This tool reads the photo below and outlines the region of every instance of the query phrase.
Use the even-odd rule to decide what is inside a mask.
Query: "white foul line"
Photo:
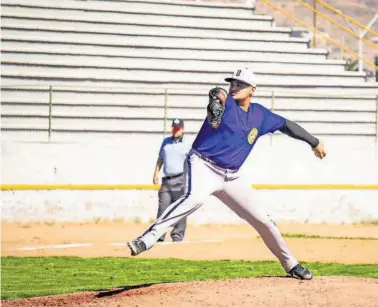
[[[180,244],[191,244],[208,243],[217,243],[225,241],[223,240],[200,240],[198,241],[190,241],[172,242],[158,242],[155,244],[159,245],[163,245]],[[114,246],[126,246],[127,244],[128,243],[118,242],[113,242],[115,243],[110,243]]]
[[[75,244],[62,244],[50,245],[32,246],[24,247],[13,249],[11,250],[24,251],[44,250],[49,249],[64,249],[69,248],[88,247],[94,245],[91,243],[77,243]],[[170,242],[158,242],[157,245],[162,245],[183,244],[191,244],[212,243],[219,243],[225,241],[225,240],[218,239],[216,240],[204,240],[192,241]],[[110,243],[111,245],[116,246],[125,246],[128,244],[125,242],[113,242],[115,243]]]
[[[78,243],[76,244],[64,244],[50,245],[46,245],[30,247],[24,247],[15,249],[15,250],[24,251],[40,250],[47,249],[61,249],[68,248],[83,247],[87,247],[92,245],[92,243]]]
[[[161,242],[157,243],[160,245],[164,245],[179,244],[190,244],[207,243],[217,243],[225,241],[223,240],[202,240],[200,241],[189,241],[173,242]]]
[[[126,246],[127,244],[128,243],[117,242],[113,242],[115,243],[110,243],[111,245],[116,246]]]

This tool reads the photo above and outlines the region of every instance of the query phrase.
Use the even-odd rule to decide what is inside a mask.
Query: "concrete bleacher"
[[[53,109],[52,130],[58,132],[87,131],[110,132],[135,132],[160,133],[164,130],[165,104],[167,108],[167,131],[171,120],[175,117],[185,118],[187,133],[197,133],[204,117],[204,97],[201,90],[170,89],[166,97],[163,89],[147,89],[142,96],[138,89],[97,89],[90,91],[86,88],[56,88],[53,93]],[[273,100],[270,94],[264,95],[260,94],[256,101],[301,124],[312,132],[318,135],[375,135],[376,101],[375,96],[315,97],[311,95],[299,94],[295,95],[282,93],[276,95]],[[26,126],[36,131],[47,132],[49,112],[49,88],[45,87],[34,89],[25,86],[21,92],[18,87],[3,89],[2,113],[7,115],[2,118],[3,129],[24,131]],[[76,100],[80,95],[80,103]]]
[[[62,132],[88,131],[95,132],[137,132],[162,133],[165,118],[183,117],[187,122],[187,131],[195,134],[203,121],[208,89],[215,85],[225,86],[224,78],[237,67],[249,65],[260,78],[256,101],[302,124],[313,133],[343,135],[375,135],[378,87],[376,83],[365,81],[365,73],[344,71],[344,60],[327,60],[328,50],[310,49],[308,39],[291,37],[290,28],[276,27],[272,17],[253,14],[253,8],[239,5],[162,1],[90,1],[4,0],[2,5],[2,131],[47,131],[49,114],[49,85],[53,86],[52,98],[53,104],[52,130]],[[165,115],[165,105],[169,109]]]

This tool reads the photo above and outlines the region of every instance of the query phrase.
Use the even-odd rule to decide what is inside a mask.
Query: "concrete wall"
[[[282,136],[264,138],[243,167],[249,181],[257,183],[378,183],[377,150],[375,146],[377,83],[364,83],[364,74],[343,71],[344,61],[326,60],[327,50],[308,48],[308,40],[290,37],[291,29],[276,27],[272,17],[252,14],[253,0],[246,5],[217,4],[175,1],[87,1],[9,0],[2,3],[3,74],[2,121],[2,182],[10,184],[149,183],[162,137],[157,135],[163,128],[164,87],[192,87],[185,93],[169,92],[169,117],[185,117],[187,131],[193,133],[198,130],[204,106],[203,99],[211,85],[217,84],[238,65],[249,63],[260,76],[259,91],[275,91],[277,111],[297,121],[310,131],[317,134],[344,134],[325,139],[330,154],[324,162],[316,160],[307,146]],[[156,209],[156,192],[116,191],[30,191],[2,193],[2,219],[8,221],[49,220],[83,221],[99,218],[133,220],[154,218]],[[304,221],[348,222],[367,219],[378,219],[377,191],[258,191],[259,203],[277,219]],[[238,218],[213,199],[190,220],[194,223],[217,222],[239,222]],[[53,129],[60,129],[66,133],[53,133],[52,140],[46,141],[48,92],[36,89],[54,83]],[[356,95],[348,98],[332,97],[337,93]],[[264,95],[263,102],[270,108],[271,96]],[[161,86],[159,93],[152,96],[153,86]],[[113,131],[113,134],[88,133],[88,129],[99,132]],[[146,132],[133,135],[124,131]],[[126,85],[132,85],[134,91],[125,89]],[[17,84],[12,90],[4,86]],[[22,132],[39,129],[43,132]],[[125,118],[117,120],[118,112]],[[72,130],[84,132],[70,134]],[[238,16],[234,21],[229,16]]]
[[[2,183],[69,184],[97,183],[112,184],[151,183],[152,174],[157,153],[162,137],[151,135],[128,135],[115,137],[103,136],[78,136],[74,142],[72,136],[55,134],[49,143],[36,138],[27,140],[18,133],[18,141],[5,138],[2,142]],[[263,137],[243,167],[243,171],[251,183],[333,183],[378,184],[378,157],[375,139],[371,137],[328,137],[324,139],[329,155],[323,162],[316,159],[307,145],[282,135]],[[147,221],[155,217],[157,204],[157,191],[12,191],[2,193],[2,221],[64,220],[69,221],[89,221],[98,218],[104,219],[137,220]],[[269,214],[276,220],[319,222],[352,222],[364,220],[378,219],[378,191],[358,191],[354,190],[332,191],[275,191],[257,190],[258,205],[264,206]],[[240,223],[239,218],[211,196],[208,202],[189,220],[193,223]]]
[[[55,222],[63,221],[78,222],[92,222],[98,219],[103,220],[150,222],[155,218],[157,209],[157,193],[153,191],[48,191],[20,191],[18,192],[4,192],[2,196],[2,221],[15,222],[26,222],[30,221]],[[264,207],[266,212],[276,221],[286,222],[333,223],[351,223],[378,219],[378,191],[263,191],[255,191],[259,200],[256,205]],[[244,223],[239,217],[215,198],[211,196],[200,209],[189,218],[189,224],[205,224],[210,223],[231,224]]]

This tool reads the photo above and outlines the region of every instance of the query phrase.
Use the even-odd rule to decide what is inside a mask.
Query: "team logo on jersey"
[[[256,139],[258,135],[258,129],[256,128],[254,128],[249,132],[248,137],[248,142],[251,144],[253,144]]]

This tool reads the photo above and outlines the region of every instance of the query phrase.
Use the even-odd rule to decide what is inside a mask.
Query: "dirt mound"
[[[142,307],[173,306],[187,307],[192,306],[204,306],[208,307],[215,306],[252,306],[256,307],[269,306],[285,307],[308,306],[360,306],[369,307],[377,306],[378,298],[378,280],[370,279],[339,277],[318,277],[311,281],[307,282],[290,278],[274,277],[225,280],[148,285],[133,287],[120,288],[106,291],[91,292],[9,301],[3,301],[3,306],[99,306],[105,306],[114,307],[123,306]]]

